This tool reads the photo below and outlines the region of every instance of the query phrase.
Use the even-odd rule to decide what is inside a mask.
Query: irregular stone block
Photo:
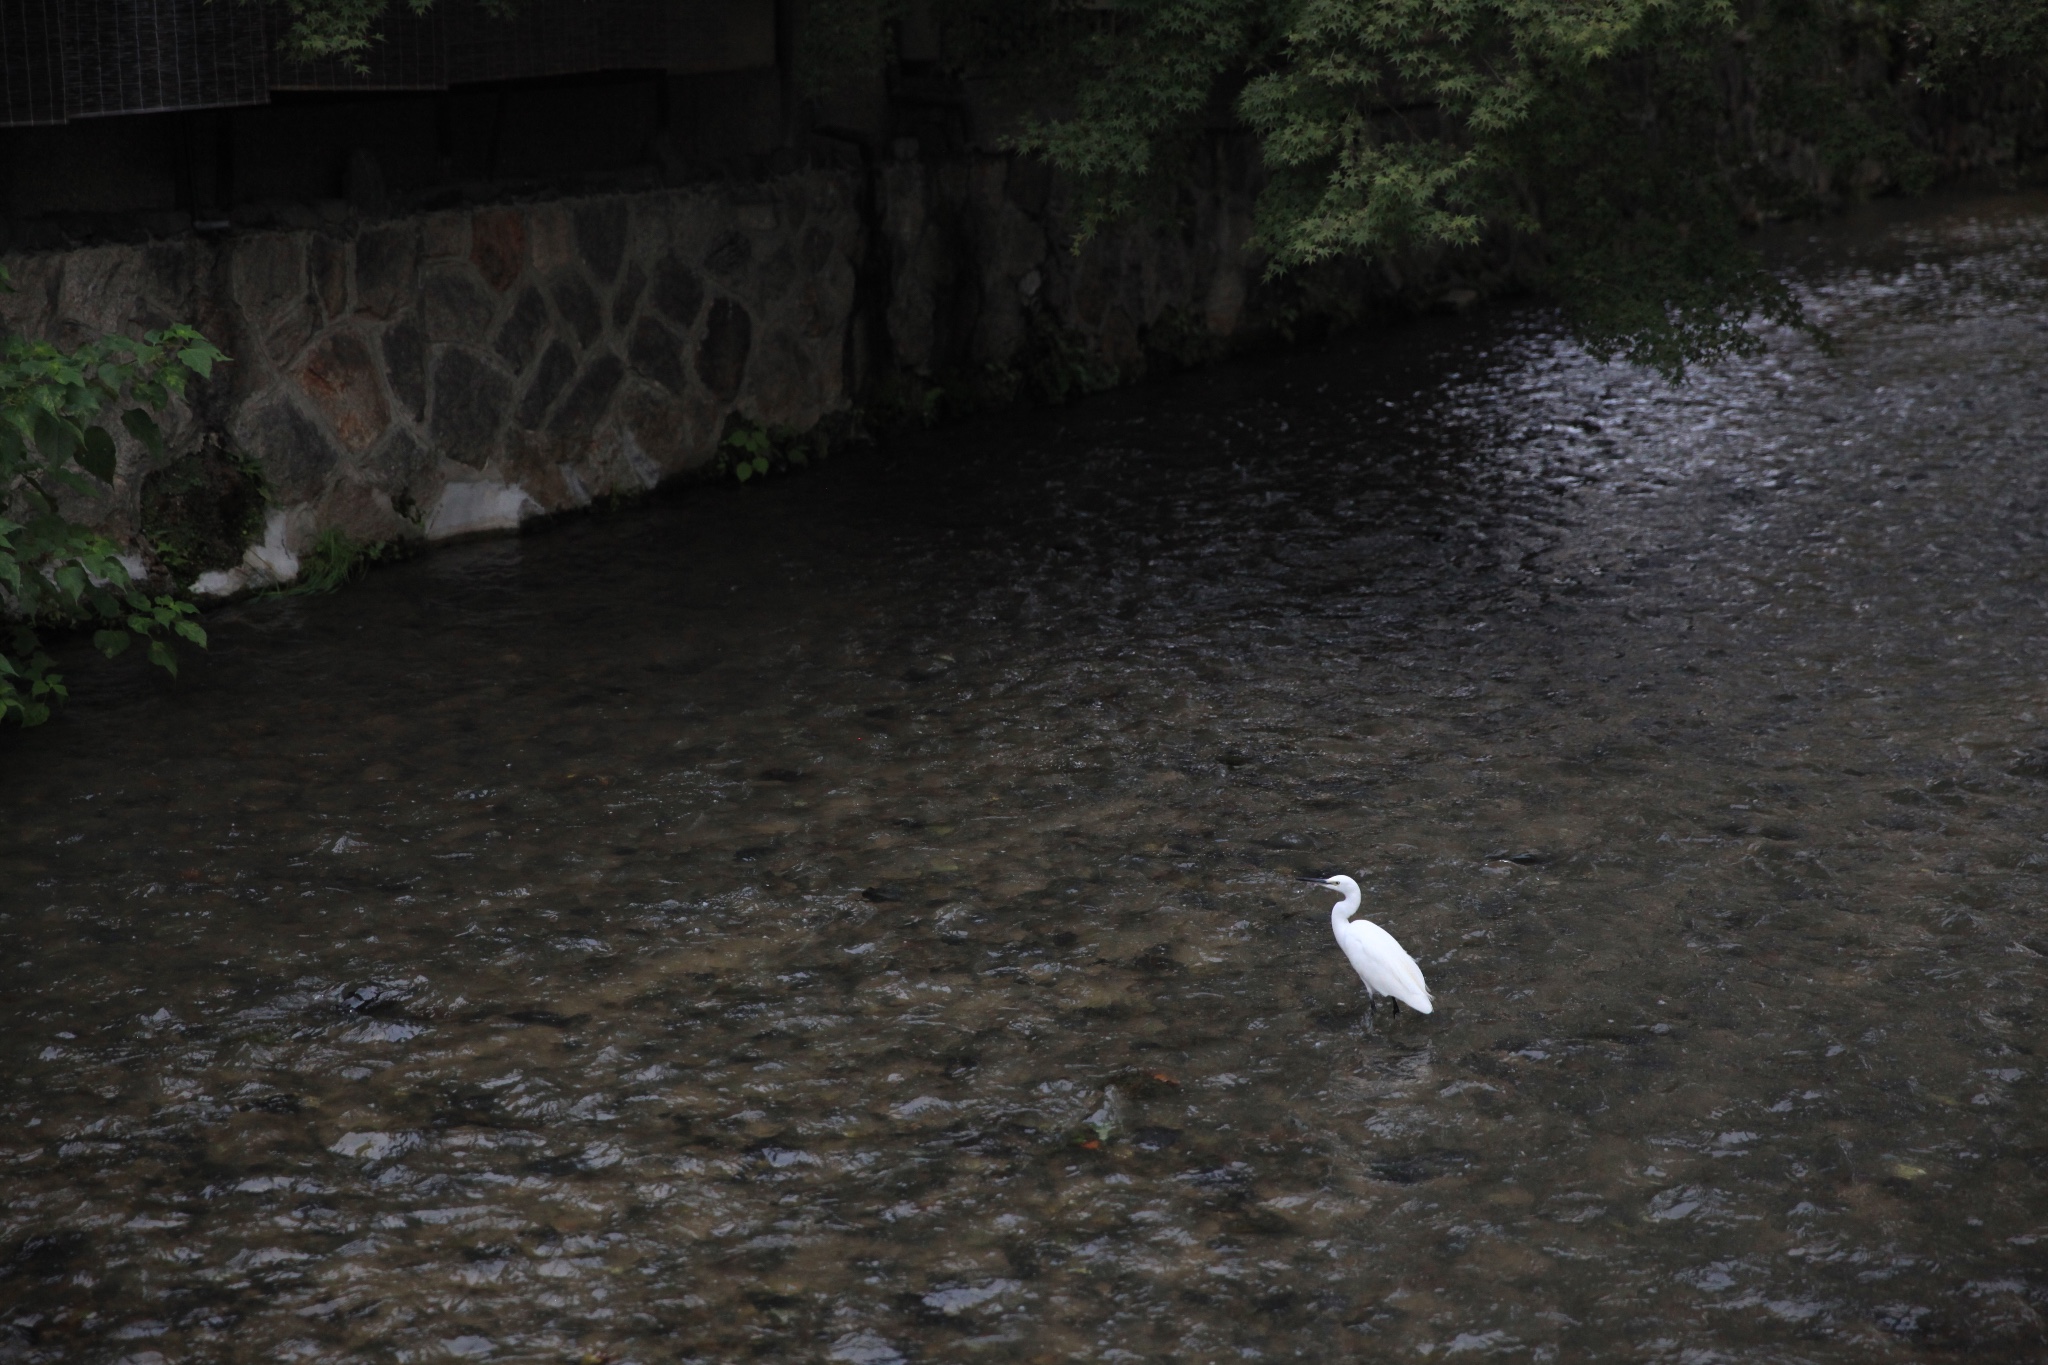
[[[153,241],[144,249],[143,262],[144,285],[146,296],[157,309],[180,320],[189,320],[197,310],[192,299],[194,288],[205,271],[194,238],[173,241]]]
[[[356,287],[359,311],[377,318],[389,318],[406,309],[414,296],[420,233],[416,223],[400,223],[364,230],[355,242]]]
[[[583,202],[572,210],[576,239],[582,260],[599,282],[607,284],[616,277],[624,256],[627,224],[627,210],[624,202],[616,199]]]
[[[523,218],[517,209],[503,208],[478,211],[473,215],[470,258],[485,282],[496,292],[503,293],[516,283],[523,271],[527,252],[526,232]]]
[[[494,345],[496,352],[515,374],[523,373],[539,351],[550,326],[550,317],[545,300],[537,287],[528,286],[520,295],[511,312],[499,329]]]
[[[736,284],[745,273],[753,258],[753,241],[747,234],[733,230],[722,236],[706,255],[704,262],[706,270],[715,276]]]
[[[533,206],[528,211],[527,227],[532,264],[537,273],[548,274],[575,262],[576,252],[573,222],[569,210],[558,202]]]
[[[776,331],[765,335],[752,358],[748,379],[749,405],[765,423],[801,429],[813,424],[823,407],[834,397],[836,386],[824,384],[807,350],[786,332]]]
[[[673,394],[680,396],[686,391],[688,382],[684,364],[684,343],[655,317],[642,318],[632,333],[626,357],[636,372],[656,382]]]
[[[519,404],[515,419],[519,426],[528,430],[538,429],[544,419],[549,408],[575,373],[576,366],[574,354],[566,344],[558,340],[551,344],[543,356]]]
[[[436,460],[432,453],[403,426],[396,426],[390,430],[385,441],[367,456],[357,461],[361,470],[371,478],[374,484],[395,494],[407,494],[424,484],[434,471]]]
[[[670,254],[657,265],[650,298],[653,306],[679,328],[686,331],[694,324],[705,297],[705,287],[698,275],[674,256]]]
[[[494,467],[505,481],[519,486],[546,511],[551,512],[589,504],[589,492],[580,480],[563,475],[574,467],[562,461],[563,443],[550,436],[513,429],[506,434],[503,450]]]
[[[280,366],[289,362],[319,327],[305,276],[304,239],[294,234],[266,233],[239,240],[230,267],[234,298],[271,359]]]
[[[467,348],[449,347],[434,366],[430,438],[439,454],[478,468],[487,463],[495,447],[497,434],[512,397],[512,380],[501,371]]]
[[[391,498],[385,490],[351,479],[338,480],[321,501],[315,513],[315,521],[321,528],[337,530],[359,544],[374,544],[411,539],[418,534],[418,528],[394,510]]]
[[[285,501],[302,502],[317,499],[342,456],[312,419],[300,410],[287,393],[274,393],[265,400],[245,410],[233,431],[237,444],[257,461],[272,492]]]
[[[437,342],[474,342],[483,337],[495,313],[495,301],[468,269],[443,267],[430,272],[423,281],[421,291],[423,319],[429,340]]]
[[[603,326],[601,305],[595,292],[580,272],[572,270],[557,272],[550,284],[550,294],[560,317],[576,336],[579,344],[587,347],[599,336]]]
[[[15,288],[12,292],[0,291],[0,325],[10,331],[37,338],[48,337],[50,330],[49,314],[61,285],[63,257],[51,255],[12,258],[7,261]]]
[[[631,321],[647,282],[647,277],[639,263],[635,261],[629,264],[624,278],[619,285],[612,302],[612,316],[614,327],[622,332]]]
[[[619,408],[630,437],[661,472],[672,474],[706,465],[716,452],[720,415],[717,405],[699,389],[683,397],[643,384],[633,383],[619,399]]]
[[[348,252],[346,244],[324,234],[315,234],[310,240],[308,256],[309,273],[314,293],[318,300],[325,320],[331,322],[342,316],[347,310],[348,282],[347,278]]]
[[[382,343],[387,379],[394,394],[415,423],[423,420],[427,402],[427,337],[416,317],[408,316],[385,330]]]
[[[540,506],[518,485],[479,481],[460,481],[447,484],[426,525],[427,539],[443,540],[456,536],[487,532],[515,530],[526,519],[541,512]]]
[[[145,278],[140,254],[133,247],[111,246],[74,251],[64,258],[57,304],[57,319],[62,330],[56,339],[65,346],[126,327],[135,313]]]
[[[374,355],[357,332],[342,330],[325,337],[313,348],[298,373],[298,382],[326,418],[331,429],[349,450],[360,453],[374,443],[390,423],[390,412],[377,377]]]
[[[836,250],[836,242],[832,234],[824,227],[814,226],[805,234],[802,250],[802,263],[805,271],[814,273],[824,268]]]
[[[783,244],[762,263],[756,275],[756,303],[778,300],[797,278],[799,270],[796,254],[788,244]]]
[[[589,363],[581,376],[557,409],[547,428],[551,434],[571,438],[587,436],[603,417],[625,373],[624,363],[608,352],[600,352]]]
[[[422,253],[425,258],[430,259],[466,257],[469,253],[471,237],[470,216],[466,211],[451,211],[431,215],[424,222],[421,233]]]
[[[235,303],[249,316],[267,318],[282,309],[297,306],[305,297],[303,240],[294,234],[263,233],[235,239],[230,267],[231,287]]]
[[[720,298],[711,307],[696,358],[697,374],[707,388],[723,402],[730,402],[737,396],[744,378],[752,340],[752,320],[744,308],[731,298]]]

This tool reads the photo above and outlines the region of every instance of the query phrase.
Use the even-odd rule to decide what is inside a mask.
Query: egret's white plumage
[[[1368,920],[1351,918],[1361,904],[1361,888],[1350,876],[1337,875],[1316,883],[1341,892],[1342,898],[1332,910],[1332,929],[1340,947],[1372,996],[1388,995],[1424,1015],[1434,1010],[1424,978],[1416,962],[1388,932]]]

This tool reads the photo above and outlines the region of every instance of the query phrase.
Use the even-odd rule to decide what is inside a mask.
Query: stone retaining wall
[[[946,389],[956,402],[1017,401],[1038,388],[1094,387],[1139,375],[1166,353],[1175,364],[1208,357],[1303,311],[1341,312],[1389,286],[1380,272],[1265,289],[1248,253],[1252,173],[1223,143],[1210,185],[1192,186],[1178,224],[1110,234],[1072,253],[1060,188],[1040,168],[997,155],[928,164],[905,143],[874,169],[811,169],[764,182],[458,210],[382,221],[321,220],[319,225],[8,257],[17,292],[0,296],[0,327],[61,341],[193,321],[234,358],[166,425],[174,451],[215,440],[255,460],[273,504],[261,539],[237,566],[200,577],[196,590],[221,595],[293,577],[307,548],[328,529],[362,542],[433,540],[499,530],[705,468],[733,419],[800,432],[868,395]],[[139,568],[155,570],[137,526],[146,454],[126,439],[113,496],[82,513],[137,548]]]
[[[18,292],[0,297],[0,326],[61,341],[193,321],[234,358],[167,427],[173,449],[193,447],[211,429],[258,463],[274,505],[264,539],[240,568],[205,578],[201,590],[225,593],[297,573],[296,559],[324,529],[339,529],[358,541],[429,540],[515,527],[531,516],[577,508],[609,493],[643,490],[712,459],[729,414],[766,425],[805,428],[846,405],[845,346],[864,231],[848,176],[818,172],[747,186],[484,208],[374,223],[103,247],[7,259]],[[92,514],[115,535],[134,540],[144,452],[126,442],[114,496]]]

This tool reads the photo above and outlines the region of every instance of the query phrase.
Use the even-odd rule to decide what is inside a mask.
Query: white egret
[[[1414,960],[1389,933],[1371,921],[1351,918],[1361,904],[1361,890],[1355,879],[1341,874],[1324,879],[1303,879],[1341,893],[1342,898],[1332,909],[1332,926],[1337,942],[1365,986],[1375,1007],[1379,996],[1387,996],[1425,1015],[1434,1011],[1422,972]]]

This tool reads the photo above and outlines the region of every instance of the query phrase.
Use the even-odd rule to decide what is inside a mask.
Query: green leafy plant
[[[90,625],[99,651],[112,658],[141,643],[150,662],[176,675],[175,639],[206,645],[193,604],[168,595],[153,595],[137,584],[112,542],[74,515],[71,508],[98,498],[114,484],[117,459],[116,442],[104,423],[111,417],[158,459],[164,455],[164,440],[153,415],[225,357],[193,327],[174,326],[134,339],[107,336],[65,351],[50,343],[12,336],[0,343],[0,720],[39,725],[69,692],[42,638],[49,629]]]
[[[231,568],[240,562],[248,546],[260,536],[270,498],[258,463],[217,435],[210,435],[178,459],[149,473],[141,483],[140,530],[156,563],[178,584],[188,584],[206,572]]]
[[[371,564],[394,554],[397,547],[388,542],[365,542],[354,539],[338,528],[329,528],[321,533],[313,545],[300,559],[300,573],[290,586],[278,589],[276,595],[307,595],[331,593],[362,575]]]
[[[788,433],[776,433],[756,423],[736,422],[721,443],[716,466],[721,472],[731,473],[739,483],[766,476],[772,471],[808,466],[813,458],[812,443]],[[817,455],[823,456],[825,448],[823,442],[818,442]]]
[[[910,21],[935,36],[941,67],[1009,116],[1009,145],[1062,171],[1080,238],[1123,217],[1171,224],[1179,194],[1224,130],[1250,134],[1267,177],[1255,207],[1256,241],[1274,275],[1335,258],[1395,260],[1483,249],[1524,262],[1519,276],[1556,302],[1588,348],[1678,374],[1686,364],[1756,349],[1771,325],[1806,326],[1798,301],[1743,235],[1763,219],[1810,213],[1871,193],[1925,189],[1937,171],[1934,90],[1984,138],[2006,142],[2011,167],[2041,130],[2048,77],[2048,8],[2038,0],[924,0],[810,0],[799,8],[792,75],[813,94],[874,85],[892,63],[890,33]],[[287,45],[298,55],[362,57],[396,4],[422,13],[436,0],[266,0],[289,16]],[[1072,392],[1055,350],[1043,389]],[[515,13],[521,0],[488,0],[487,10]]]

